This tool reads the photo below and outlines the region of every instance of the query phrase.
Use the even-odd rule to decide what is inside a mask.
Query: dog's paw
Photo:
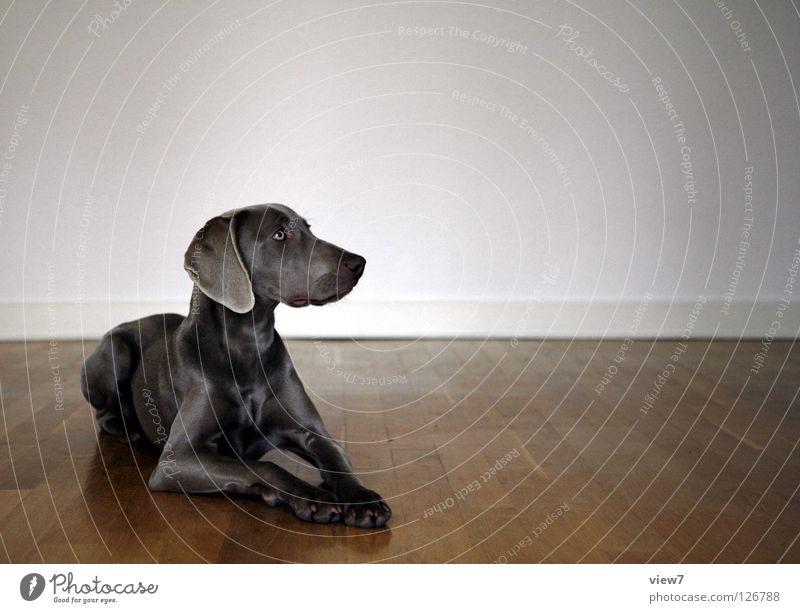
[[[392,512],[389,506],[377,492],[362,488],[339,496],[344,510],[343,517],[345,525],[363,528],[379,528],[384,527],[392,516]]]
[[[341,521],[343,513],[343,505],[340,504],[333,495],[320,489],[315,488],[301,496],[290,496],[286,501],[296,516],[303,520],[318,523],[332,523]]]

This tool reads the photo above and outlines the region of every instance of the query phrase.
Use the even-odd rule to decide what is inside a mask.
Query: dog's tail
[[[102,339],[94,351],[86,360],[81,370],[81,386],[84,397],[96,410],[95,419],[104,431],[124,441],[135,443],[142,439],[143,435],[136,416],[132,394],[132,378],[140,359],[138,345],[127,338],[128,332],[123,325],[110,330]]]

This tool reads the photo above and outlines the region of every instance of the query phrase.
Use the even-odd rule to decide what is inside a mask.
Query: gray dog
[[[364,271],[366,259],[314,237],[307,222],[286,206],[269,204],[233,210],[209,220],[193,239],[186,253],[184,267],[195,283],[189,316],[162,314],[119,325],[106,334],[84,364],[81,375],[84,396],[96,410],[96,418],[102,430],[131,442],[148,440],[160,450],[160,460],[148,482],[154,491],[239,494],[261,497],[270,507],[284,503],[302,520],[325,523],[343,520],[348,526],[382,527],[390,520],[391,510],[379,494],[366,488],[354,474],[343,447],[331,438],[296,372],[282,340],[274,328],[274,310],[280,302],[294,307],[328,304],[350,293]],[[259,460],[275,447],[295,453],[319,469],[324,483],[314,487],[271,462]]]

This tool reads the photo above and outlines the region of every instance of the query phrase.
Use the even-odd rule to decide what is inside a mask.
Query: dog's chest
[[[235,393],[237,404],[242,420],[246,422],[251,423],[258,418],[262,405],[268,400],[271,395],[266,384],[249,383],[245,384],[240,383],[235,386]]]
[[[277,381],[267,380],[262,375],[257,382],[237,385],[235,393],[236,399],[236,410],[234,419],[240,427],[255,425],[266,429],[277,421],[282,421],[277,414],[283,414],[290,413],[292,407],[282,405],[273,391],[279,389]]]
[[[212,438],[221,454],[248,459],[258,459],[265,453],[279,445],[283,439],[281,432],[269,418],[272,395],[267,388],[245,387],[239,389],[238,400],[224,419],[220,420],[220,430],[217,436]]]

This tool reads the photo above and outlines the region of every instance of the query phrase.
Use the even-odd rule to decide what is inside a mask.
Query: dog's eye
[[[287,237],[287,233],[284,227],[276,231],[272,236],[273,239],[277,241],[284,241]]]

